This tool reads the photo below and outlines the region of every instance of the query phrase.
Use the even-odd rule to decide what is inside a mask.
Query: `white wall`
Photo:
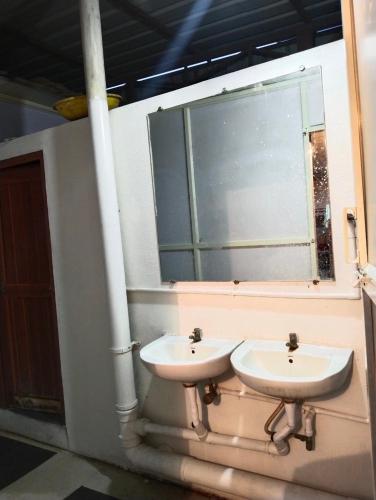
[[[160,288],[158,257],[146,115],[161,105],[166,107],[210,95],[226,88],[235,88],[297,70],[302,63],[308,66],[321,64],[323,68],[331,191],[338,286],[323,287],[320,299],[303,299],[214,295],[218,285],[210,285],[211,293],[199,295],[179,293],[129,291],[132,334],[144,344],[156,338],[164,331],[187,336],[196,325],[204,329],[204,335],[240,338],[286,338],[289,331],[296,331],[304,342],[352,347],[355,351],[354,370],[351,383],[345,392],[331,399],[315,402],[316,406],[356,416],[356,422],[322,414],[317,417],[317,450],[306,453],[303,443],[294,442],[289,457],[270,457],[252,452],[221,450],[198,443],[169,443],[178,449],[203,458],[216,460],[269,475],[362,498],[370,498],[369,425],[363,422],[368,416],[366,392],[362,312],[360,300],[325,299],[327,291],[354,298],[351,286],[353,267],[344,261],[342,208],[354,205],[344,48],[342,41],[238,72],[112,111],[111,115],[128,283],[134,288]],[[114,412],[114,397],[111,360],[108,350],[108,320],[105,300],[102,246],[100,241],[98,210],[88,124],[86,119],[0,145],[0,159],[40,149],[44,150],[49,211],[68,435],[70,448],[83,454],[121,463],[121,451],[117,438],[118,426]],[[178,384],[152,378],[140,363],[136,354],[137,385],[143,413],[157,421],[186,425],[189,421],[182,389]],[[212,430],[263,438],[263,422],[274,407],[272,403],[224,396],[220,405],[208,407],[208,416]],[[237,388],[240,382],[229,374],[222,382],[226,387]],[[284,285],[299,290],[307,285]],[[266,292],[262,292],[255,287],[253,295]]]
[[[33,151],[43,150],[44,158],[56,298],[59,336],[68,441],[70,449],[83,454],[112,462],[121,463],[122,456],[118,440],[118,421],[114,411],[115,398],[111,355],[108,350],[109,344],[109,321],[107,313],[102,245],[99,226],[99,217],[90,134],[88,120],[84,119],[11,141],[0,145],[0,160]],[[31,425],[23,425],[18,432],[32,434],[36,422]],[[0,425],[7,425],[0,411]],[[56,442],[55,436],[51,436],[52,442]]]
[[[149,143],[146,118],[148,114],[157,110],[160,106],[165,109],[198,99],[221,93],[223,88],[230,90],[299,71],[300,66],[313,67],[322,66],[329,176],[336,282],[322,282],[316,287],[310,282],[285,284],[255,284],[243,283],[236,287],[222,283],[221,288],[232,294],[236,292],[260,295],[280,296],[341,297],[358,297],[359,293],[351,285],[355,278],[355,266],[346,260],[344,234],[344,208],[354,206],[355,202],[351,156],[351,134],[349,126],[349,113],[344,42],[340,41],[223,76],[114,110],[111,114],[121,213],[125,237],[125,259],[127,263],[127,284],[132,289],[148,288],[170,289],[161,286],[160,279],[153,197]],[[203,286],[177,284],[174,289],[195,290]],[[216,293],[220,286],[210,287]],[[333,188],[341,185],[341,189]]]
[[[156,338],[164,331],[187,336],[196,327],[202,327],[205,336],[237,338],[272,338],[285,339],[291,331],[297,332],[303,342],[351,347],[355,350],[354,370],[351,383],[345,392],[330,399],[314,402],[320,407],[353,415],[365,420],[368,414],[365,374],[362,308],[360,300],[333,300],[324,296],[353,297],[354,266],[345,261],[343,207],[355,205],[351,153],[351,142],[344,43],[342,41],[234,73],[127,106],[111,112],[128,285],[132,291],[128,292],[133,336],[144,344]],[[152,180],[146,116],[160,107],[166,108],[219,93],[225,86],[228,90],[296,71],[301,66],[322,66],[326,118],[336,275],[337,285],[323,284],[313,292],[309,284],[257,285],[245,284],[241,291],[252,296],[214,295],[220,290],[232,291],[234,287],[223,284],[179,284],[177,288],[181,293],[168,293],[169,287],[161,287],[153,202]],[[320,415],[317,419],[317,448],[313,453],[306,452],[303,443],[293,442],[291,454],[287,458],[270,457],[251,452],[215,449],[202,443],[180,443],[169,440],[170,445],[205,459],[220,460],[225,463],[280,478],[363,498],[371,498],[371,468],[368,424]],[[274,408],[272,403],[224,396],[221,405],[208,407],[209,422],[213,430],[264,439],[263,423]],[[143,405],[143,413],[159,422],[189,426],[183,391],[179,385],[151,377],[140,363],[136,362],[139,395]],[[322,298],[315,299],[269,298],[264,295],[303,295],[308,293]],[[240,387],[237,378],[231,376],[222,383],[232,389]],[[206,291],[200,295],[188,293]]]

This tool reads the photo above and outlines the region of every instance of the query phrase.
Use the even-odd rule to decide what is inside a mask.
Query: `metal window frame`
[[[313,170],[310,140],[310,132],[325,131],[325,123],[309,126],[309,119],[306,83],[317,75],[309,74],[267,84],[261,87],[255,86],[229,92],[225,91],[221,94],[182,105],[173,107],[165,111],[181,109],[183,113],[188,184],[192,240],[192,244],[163,244],[158,247],[160,252],[193,251],[195,280],[203,281],[201,258],[201,250],[211,250],[241,248],[277,247],[286,246],[310,246],[311,254],[311,280],[319,279],[318,272],[318,261],[316,235],[313,181]],[[302,124],[302,132],[306,178],[307,212],[309,234],[308,238],[292,238],[257,240],[246,240],[215,242],[200,242],[194,166],[190,112],[191,108],[197,108],[208,104],[238,99],[244,97],[277,90],[294,86],[299,86],[300,92]]]
[[[311,243],[310,247],[311,253],[311,269],[312,279],[319,279],[318,272],[318,261],[317,252],[316,231],[315,223],[314,200],[313,173],[312,157],[310,142],[310,132],[308,106],[306,82],[302,81],[300,85],[301,108],[303,127],[303,136],[304,158],[306,174],[306,185],[307,207],[307,212],[309,232]]]
[[[192,138],[190,114],[190,108],[188,107],[183,108],[184,132],[185,136],[186,158],[188,181],[188,186],[190,210],[192,245],[194,261],[195,277],[196,280],[202,280],[202,271],[200,250],[198,246],[200,241],[198,216],[195,177],[193,155]]]
[[[300,83],[314,80],[319,72],[321,76],[321,67],[316,67],[307,70],[309,74],[302,72],[291,77],[288,75],[281,76],[281,80],[278,80],[270,82],[268,80],[242,88],[228,90],[223,88],[222,92],[218,94],[168,108],[169,109],[158,108],[161,112],[165,111],[166,112],[180,109],[200,107],[212,103],[234,100],[252,95],[265,93],[266,90],[271,91],[300,84]]]

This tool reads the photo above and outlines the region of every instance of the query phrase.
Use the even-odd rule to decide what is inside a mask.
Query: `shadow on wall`
[[[365,453],[364,454],[352,455],[346,457],[342,457],[331,460],[323,460],[314,462],[295,469],[295,473],[293,477],[293,482],[305,485],[300,478],[307,477],[307,473],[312,478],[320,478],[323,474],[327,475],[329,470],[334,482],[343,477],[352,479],[353,488],[352,492],[347,493],[354,498],[364,500],[372,500],[373,496],[372,489],[372,480],[371,473],[372,467],[370,466],[371,458],[369,454]],[[289,484],[286,490],[286,499],[294,491],[294,484]],[[364,470],[370,471],[370,477],[366,482],[364,479]],[[339,492],[334,489],[330,492],[340,494]]]
[[[0,142],[14,138],[26,135],[65,123],[67,121],[55,113],[51,111],[41,109],[19,102],[12,102],[0,101],[0,114],[1,118],[0,127]]]
[[[162,379],[152,375],[143,365],[140,358],[139,351],[136,351],[133,358],[135,371],[137,396],[139,401],[139,413],[156,422],[175,425],[184,420],[186,413],[186,407],[184,403],[184,390],[182,384]],[[146,294],[140,303],[132,292],[128,294],[131,334],[133,340],[142,340],[142,347],[159,338],[164,334],[177,335],[181,334],[179,315],[177,304],[177,296],[172,294],[161,297],[154,294]],[[166,408],[175,408],[172,412],[166,412]],[[177,403],[171,405],[172,401]],[[142,324],[142,331],[139,330]]]
[[[165,380],[151,374],[145,367],[140,358],[139,351],[134,354],[134,362],[137,396],[139,400],[139,415],[158,423],[167,425],[191,427],[191,416],[183,385],[174,381]],[[134,294],[128,294],[132,339],[137,340],[142,340],[142,346],[146,345],[167,333],[171,335],[189,335],[191,331],[181,332],[179,313],[177,305],[177,295],[171,294],[162,295],[150,294],[144,295],[141,303]],[[190,454],[190,445],[188,441],[181,441],[180,453]],[[153,445],[154,436],[147,436],[145,441]],[[204,411],[203,415],[204,421],[206,416]],[[138,330],[142,324],[142,331]],[[148,307],[144,308],[146,303]]]

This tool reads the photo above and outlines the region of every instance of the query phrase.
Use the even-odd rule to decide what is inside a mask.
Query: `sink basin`
[[[162,378],[187,383],[194,383],[199,381],[217,376],[225,372],[231,367],[230,360],[230,356],[234,349],[239,345],[240,341],[209,338],[205,338],[198,342],[193,343],[186,337],[181,336],[165,335],[142,348],[140,352],[141,359],[148,369],[154,374]]]
[[[289,353],[284,341],[272,341],[250,340],[243,343],[231,356],[231,362],[234,370],[243,383],[259,392],[276,397],[297,400],[305,400],[310,398],[319,397],[337,390],[343,386],[351,370],[353,353],[352,349],[326,347],[306,344],[299,344],[298,349]]]

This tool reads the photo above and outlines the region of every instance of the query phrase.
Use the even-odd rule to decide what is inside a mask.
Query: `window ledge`
[[[270,288],[267,290],[264,283],[262,289],[248,284],[237,284],[239,285],[224,283],[209,284],[197,283],[187,283],[163,284],[159,287],[127,287],[127,293],[155,293],[178,294],[218,295],[276,298],[305,299],[326,299],[349,300],[359,300],[361,296],[359,288],[353,288],[346,291],[332,289],[335,287],[334,283],[328,283],[313,285],[311,282],[306,284],[293,284],[289,283],[283,286],[281,283],[275,284],[270,284]]]

